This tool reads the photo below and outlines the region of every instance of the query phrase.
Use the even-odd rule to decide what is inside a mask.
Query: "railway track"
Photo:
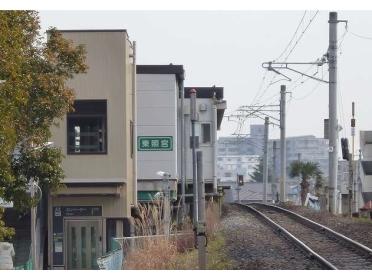
[[[324,226],[293,212],[276,206],[259,203],[252,203],[247,205],[240,205],[255,215],[267,224],[293,244],[308,254],[309,258],[317,262],[326,269],[340,269],[359,270],[372,269],[372,249],[369,248],[355,241]]]

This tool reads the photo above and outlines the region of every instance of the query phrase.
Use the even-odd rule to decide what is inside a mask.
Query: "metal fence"
[[[189,233],[184,233],[165,235],[155,235],[143,236],[125,237],[113,238],[113,243],[112,247],[116,247],[112,251],[103,256],[98,258],[97,261],[100,270],[116,270],[125,269],[125,263],[128,253],[133,250],[144,248],[148,245],[149,241],[155,239],[162,239],[171,238],[175,239],[180,236],[193,235],[193,231]]]

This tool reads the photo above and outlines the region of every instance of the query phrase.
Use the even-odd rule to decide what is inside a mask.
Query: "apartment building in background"
[[[222,155],[224,156],[217,155],[217,163],[218,177],[221,182],[235,182],[237,179],[237,175],[243,175],[244,181],[248,182],[250,179],[250,175],[254,173],[255,167],[257,167],[259,163],[260,157],[259,155]]]
[[[250,134],[248,135],[237,136],[221,137],[218,138],[218,156],[248,155],[257,155],[262,156],[263,152],[264,136],[264,125],[258,124],[251,124],[250,127]]]

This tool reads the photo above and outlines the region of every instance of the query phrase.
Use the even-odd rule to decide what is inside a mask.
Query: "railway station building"
[[[133,48],[126,30],[61,30],[62,35],[77,45],[82,44],[86,47],[88,69],[87,73],[78,75],[68,82],[68,86],[74,89],[76,94],[74,105],[74,111],[57,120],[58,126],[51,127],[53,145],[60,147],[65,157],[62,164],[65,174],[63,183],[67,186],[54,194],[50,194],[48,200],[48,264],[50,269],[98,269],[96,259],[110,250],[112,237],[129,236],[131,232],[131,209],[136,203],[136,179],[133,174],[135,164],[133,145],[133,125],[134,111],[132,106],[134,91],[135,66],[133,62]]]

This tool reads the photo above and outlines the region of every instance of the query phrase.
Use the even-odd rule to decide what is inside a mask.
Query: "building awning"
[[[137,196],[138,201],[141,202],[148,202],[153,200],[156,199],[156,194],[161,193],[157,191],[138,191]]]
[[[120,196],[121,190],[120,191],[120,186],[102,187],[86,187],[76,186],[74,187],[67,187],[57,190],[59,191],[55,194],[58,196],[110,196]]]
[[[158,199],[163,196],[163,192],[157,191],[139,191],[138,190],[137,195],[138,202],[151,202]],[[176,198],[176,192],[171,190],[170,193],[171,200]]]

